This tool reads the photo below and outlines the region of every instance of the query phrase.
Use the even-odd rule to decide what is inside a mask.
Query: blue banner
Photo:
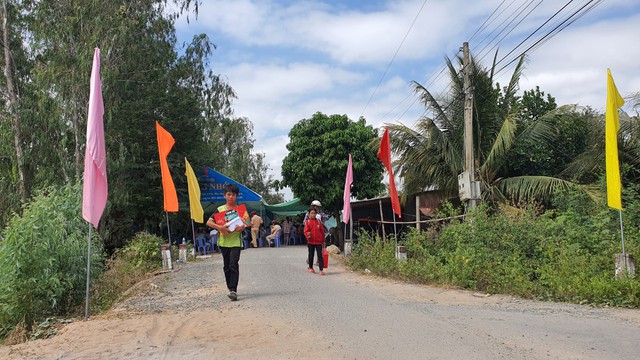
[[[261,196],[239,183],[216,171],[210,168],[206,167],[197,171],[196,174],[201,192],[200,202],[226,202],[223,187],[225,183],[234,184],[238,186],[240,192],[237,200],[239,203],[246,202],[255,202],[261,200]]]

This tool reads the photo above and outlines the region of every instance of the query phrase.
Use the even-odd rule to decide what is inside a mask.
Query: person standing
[[[329,220],[329,216],[327,215],[320,209],[322,205],[321,204],[319,200],[313,200],[311,204],[311,208],[315,210],[316,214],[316,218],[317,216],[323,223],[328,220]],[[307,212],[303,221],[303,224],[306,224],[306,221],[309,219],[310,215],[310,211],[307,211]]]
[[[308,272],[315,273],[313,268],[314,258],[314,253],[317,253],[318,259],[319,273],[321,276],[325,276],[324,270],[324,262],[322,252],[325,236],[325,231],[322,222],[316,217],[317,213],[315,209],[311,208],[309,211],[309,218],[305,224],[304,231],[305,237],[307,238],[308,254]]]
[[[286,217],[282,224],[283,232],[283,237],[282,242],[283,244],[287,244],[291,236],[291,232],[293,225],[293,224],[290,217]]]
[[[220,225],[216,224],[213,213],[207,222],[207,226],[219,231],[218,246],[222,254],[223,260],[223,270],[225,277],[227,287],[229,291],[227,296],[233,301],[237,301],[237,289],[239,278],[239,262],[241,250],[243,248],[241,234],[249,223],[247,218],[247,222],[236,226],[231,232],[228,224]],[[223,212],[233,210],[238,206],[236,202],[240,190],[236,184],[225,184],[223,188],[226,204],[222,205],[218,208],[218,212]]]
[[[257,239],[258,241],[259,236],[260,228],[263,223],[263,219],[254,211],[251,212],[252,215],[251,220],[251,232],[252,242],[251,240],[252,247],[257,248],[258,246]]]

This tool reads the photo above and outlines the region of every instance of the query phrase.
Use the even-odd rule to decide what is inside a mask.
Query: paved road
[[[476,294],[459,290],[407,284],[349,271],[334,257],[325,277],[306,272],[306,246],[291,246],[283,248],[251,249],[242,252],[240,263],[241,273],[238,302],[231,302],[226,296],[220,255],[179,266],[176,271],[159,275],[139,284],[133,291],[136,295],[121,303],[109,313],[94,317],[88,322],[74,322],[55,338],[0,348],[0,358],[22,360],[126,359],[131,360],[161,359],[165,360],[254,359],[569,359],[640,359],[640,310],[593,308],[586,306],[520,300],[508,296]]]
[[[576,305],[526,301],[506,296],[485,296],[457,290],[440,289],[379,279],[368,275],[354,273],[332,260],[326,276],[307,273],[305,269],[306,246],[292,246],[278,249],[250,249],[242,252],[238,304],[250,305],[251,310],[275,315],[323,335],[322,345],[342,354],[347,358],[379,359],[640,359],[640,315],[639,310],[595,308]],[[215,257],[196,266],[207,266],[215,277],[221,282],[221,258]],[[215,302],[228,300],[221,293]]]

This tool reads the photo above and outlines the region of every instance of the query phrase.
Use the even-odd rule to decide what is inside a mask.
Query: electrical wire
[[[387,73],[389,69],[396,57],[405,41],[412,29],[428,0],[424,0],[422,5],[412,23],[406,33],[403,39],[399,45],[391,60],[387,66],[376,87],[370,97],[361,113],[360,117],[362,117],[364,113],[374,96]]]
[[[588,5],[592,4],[595,0],[590,0],[573,13],[568,17],[563,20],[551,30],[546,33],[543,37],[539,39],[532,45],[515,57],[505,65],[496,71],[496,75],[500,73],[516,61],[523,55],[532,52],[551,38],[553,37],[577,20],[592,10],[601,3],[603,2],[603,0],[599,0],[594,4],[583,11]]]

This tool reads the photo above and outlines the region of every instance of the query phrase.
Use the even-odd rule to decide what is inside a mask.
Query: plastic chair
[[[275,247],[280,247],[281,243],[282,233],[283,235],[283,231],[281,228],[276,234],[273,240],[275,245]]]
[[[211,251],[214,252],[216,251],[216,249],[218,241],[218,234],[216,234],[212,236],[211,243]]]
[[[206,255],[207,254],[206,249],[205,239],[203,237],[199,237],[195,240],[197,240],[197,251],[200,256],[201,254],[201,249],[204,255]]]
[[[294,246],[295,244],[296,246],[296,241],[297,237],[296,232],[297,232],[295,227],[292,227],[289,239],[286,239],[288,246],[292,241]]]

